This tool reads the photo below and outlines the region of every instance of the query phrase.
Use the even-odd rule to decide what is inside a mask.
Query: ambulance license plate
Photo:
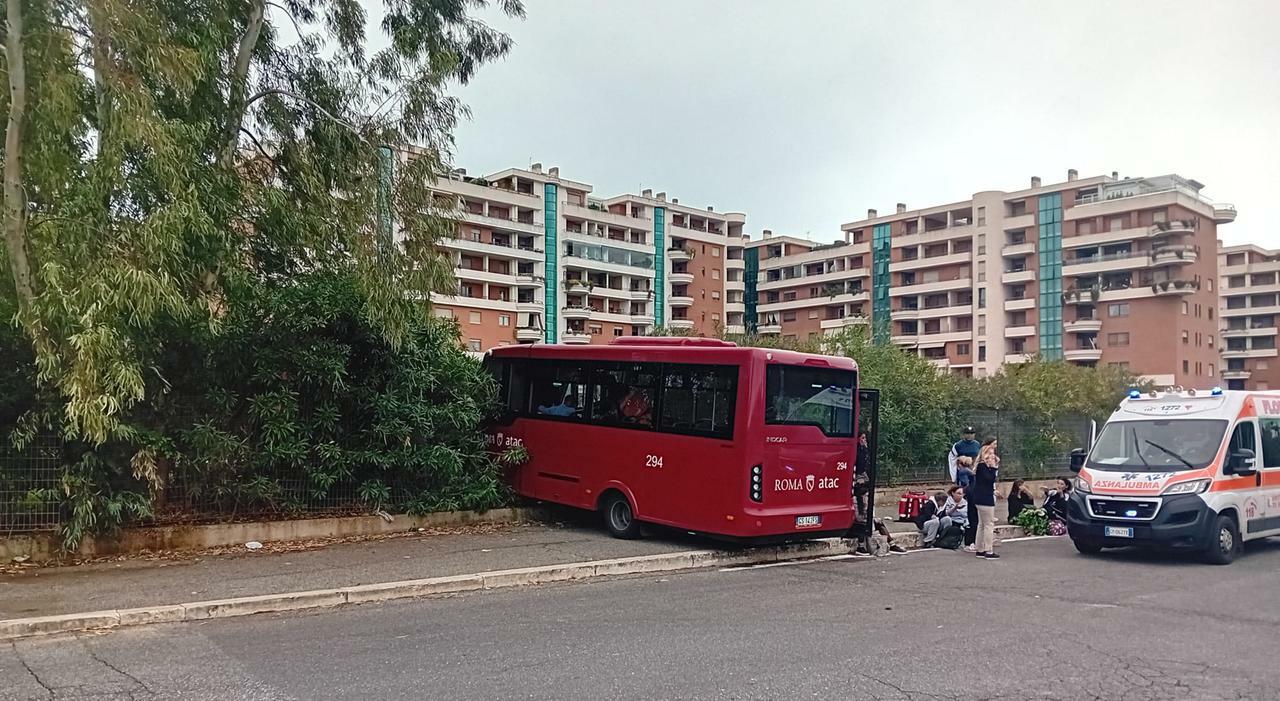
[[[1134,529],[1131,527],[1124,527],[1106,526],[1103,534],[1107,537],[1130,538],[1134,538]]]
[[[821,515],[810,515],[808,516],[800,516],[796,517],[796,527],[800,528],[809,527],[813,527],[821,525]]]

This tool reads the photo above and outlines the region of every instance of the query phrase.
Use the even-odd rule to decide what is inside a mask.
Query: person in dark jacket
[[[999,557],[994,551],[994,534],[996,497],[995,486],[998,480],[1000,460],[997,452],[998,448],[997,438],[992,437],[984,441],[977,461],[974,481],[970,488],[969,502],[976,505],[979,523],[976,536],[975,549],[978,556],[994,560]]]
[[[1061,477],[1056,480],[1055,489],[1041,488],[1046,490],[1045,501],[1043,507],[1050,522],[1050,533],[1054,535],[1066,534],[1066,523],[1069,500],[1071,495],[1072,483],[1070,478]]]
[[[1025,509],[1034,507],[1034,498],[1031,492],[1025,485],[1025,480],[1021,479],[1017,479],[1013,483],[1007,497],[1008,507],[1008,520],[1012,523],[1017,516]]]

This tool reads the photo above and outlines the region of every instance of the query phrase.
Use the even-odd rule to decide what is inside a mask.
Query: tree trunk
[[[28,201],[23,182],[22,158],[26,95],[24,51],[24,22],[22,0],[7,0],[7,35],[5,41],[10,103],[5,135],[4,174],[3,192],[4,200],[3,228],[7,255],[24,324],[33,322],[31,315],[38,286],[31,273],[27,235]]]
[[[248,77],[253,52],[259,39],[265,19],[265,0],[254,0],[252,5],[244,34],[241,38],[230,77],[230,90],[228,98],[229,114],[224,128],[222,145],[223,150],[219,157],[219,166],[228,167],[234,163],[239,133],[242,126],[247,106],[246,102]]]

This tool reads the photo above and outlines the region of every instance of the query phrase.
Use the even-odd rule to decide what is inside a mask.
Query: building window
[[[986,304],[986,287],[980,287],[978,291],[978,308],[985,308]]]
[[[1129,334],[1126,332],[1121,332],[1117,333],[1107,333],[1107,343],[1109,347],[1123,347],[1129,345]]]
[[[1212,306],[1208,309],[1208,317],[1211,321],[1214,317],[1214,310]]]
[[[1196,374],[1199,375],[1203,374],[1203,369],[1202,362],[1198,361],[1196,363]]]
[[[1198,302],[1195,306],[1195,315],[1196,319],[1201,317],[1202,308],[1201,306]]]
[[[471,229],[469,233],[471,240],[477,242],[481,240],[481,233],[479,229]]]
[[[474,324],[480,324],[482,321],[482,313],[477,311],[471,311],[469,314],[469,323]]]
[[[445,308],[438,308],[435,310],[435,314],[438,318],[447,319],[453,319],[454,315],[453,310]]]
[[[808,315],[808,319],[819,319],[819,312],[815,309],[810,309]]]
[[[716,280],[720,280],[720,270],[712,268],[712,279]],[[717,250],[716,248],[712,250]]]
[[[591,325],[589,328],[591,335],[602,335],[603,329],[601,325]]]
[[[481,341],[478,339],[470,339],[468,342],[468,350],[474,352],[481,352]]]
[[[613,327],[613,335],[616,337],[621,337],[623,334],[623,329],[620,327]]]
[[[1208,377],[1213,378],[1215,375],[1215,365],[1212,363],[1208,363]]]
[[[986,216],[985,207],[978,207],[976,214],[976,224],[979,226],[984,226],[986,223]]]
[[[1129,303],[1114,303],[1108,305],[1108,315],[1111,317],[1125,317],[1129,315]]]
[[[1182,314],[1187,315],[1189,311],[1189,303],[1186,301],[1182,301],[1181,306],[1182,304]]]
[[[795,311],[784,311],[782,314],[782,321],[787,322],[792,322],[796,321],[797,316]]]
[[[1109,362],[1108,365],[1110,367],[1122,369],[1128,369],[1130,364],[1126,361],[1120,361],[1118,362]]]
[[[979,362],[984,362],[986,359],[986,347],[983,343],[978,346],[978,358]]]
[[[1094,233],[1093,230],[1093,220],[1081,220],[1076,222],[1076,231],[1077,235],[1086,235]]]
[[[1214,291],[1214,278],[1206,278],[1207,291],[1212,292]]]
[[[1186,329],[1181,332],[1182,343],[1186,345],[1189,341],[1189,333]]]
[[[1215,338],[1213,334],[1209,334],[1207,337],[1207,347],[1214,347]]]
[[[713,300],[717,300],[721,299],[721,295],[719,291],[717,290],[713,290],[712,293],[712,298]]]
[[[966,343],[958,343],[956,346],[956,353],[961,356],[965,356],[970,354],[970,344]]]
[[[1166,222],[1167,220],[1167,210],[1164,209],[1152,210],[1152,219],[1153,223]]]
[[[720,249],[717,247],[712,249],[712,257],[720,257]]]
[[[1182,362],[1182,372],[1189,375],[1190,371],[1189,361],[1184,359]]]

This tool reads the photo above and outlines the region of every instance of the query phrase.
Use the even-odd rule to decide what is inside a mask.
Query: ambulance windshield
[[[1198,419],[1175,419],[1108,422],[1090,452],[1087,463],[1090,468],[1108,471],[1172,471],[1203,468],[1212,461],[1222,442],[1227,422],[1222,420]]]

